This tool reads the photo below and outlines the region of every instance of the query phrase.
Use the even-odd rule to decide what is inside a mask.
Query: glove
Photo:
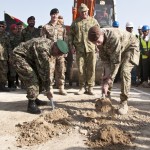
[[[103,84],[102,87],[102,93],[105,94],[106,97],[108,93],[109,85],[108,84]]]

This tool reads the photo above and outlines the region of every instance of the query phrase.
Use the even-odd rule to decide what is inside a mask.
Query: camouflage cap
[[[68,53],[69,50],[68,49],[67,43],[65,41],[61,40],[57,40],[56,44],[57,42],[57,46],[61,52],[65,54]]]
[[[89,41],[93,42],[97,41],[101,34],[100,27],[96,26],[94,26],[90,28],[88,32],[88,37]]]
[[[88,11],[90,9],[87,7],[88,6],[83,3],[82,2],[78,10],[80,12]]]

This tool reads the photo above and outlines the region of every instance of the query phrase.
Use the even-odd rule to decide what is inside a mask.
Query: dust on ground
[[[105,150],[150,150],[150,132],[146,132],[150,130],[150,114],[149,109],[150,103],[148,94],[136,91],[140,89],[131,89],[131,96],[129,104],[129,114],[121,116],[117,114],[114,116],[105,116],[96,113],[95,108],[95,103],[97,98],[100,97],[100,86],[97,90],[95,87],[96,96],[90,96],[85,94],[81,96],[73,95],[78,89],[68,89],[68,96],[62,96],[58,95],[56,90],[55,101],[56,109],[52,111],[50,106],[39,107],[42,111],[42,115],[34,115],[26,113],[26,101],[20,102],[12,105],[12,100],[8,103],[5,102],[5,100],[1,102],[0,110],[1,108],[2,113],[0,114],[7,117],[1,119],[1,123],[3,123],[3,131],[0,131],[3,134],[0,138],[6,136],[6,132],[11,137],[15,133],[15,141],[14,145],[10,145],[8,149],[13,149],[11,150],[20,149],[32,149],[34,150],[49,149],[49,145],[52,150],[88,150],[86,149],[96,150],[100,149]],[[116,85],[112,93],[113,100],[112,101],[113,107],[116,109],[118,106],[119,94],[119,90]],[[9,127],[11,127],[11,132],[6,125],[9,121]],[[11,93],[12,97],[19,93]],[[81,140],[85,147],[80,145]],[[40,99],[46,98],[44,96],[40,96]],[[67,138],[67,142],[61,142]],[[17,108],[19,105],[19,112],[17,112]],[[12,116],[15,114],[16,115],[12,120]],[[48,144],[50,141],[54,141],[52,143]],[[21,95],[17,95],[20,99]],[[77,143],[73,143],[76,139]],[[24,98],[25,100],[25,94],[23,94]],[[9,119],[12,123],[10,125]],[[11,108],[15,106],[15,109]],[[2,150],[4,146],[6,146],[3,144]],[[79,136],[81,138],[76,138]],[[62,146],[67,145],[64,147]]]

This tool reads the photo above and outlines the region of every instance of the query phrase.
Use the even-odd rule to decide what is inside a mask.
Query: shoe
[[[77,93],[75,94],[80,95],[81,95],[85,93],[85,90],[82,86],[82,89],[81,87]]]
[[[41,112],[41,110],[40,110],[35,102],[35,100],[30,100],[28,101],[28,105],[27,112],[28,112],[32,114],[40,114]]]
[[[10,92],[9,88],[5,87],[5,85],[0,85],[0,92]]]
[[[144,81],[142,84],[143,87],[146,88],[150,88],[150,84],[149,86],[148,82]]]
[[[93,87],[88,87],[88,94],[91,95],[95,95],[94,90],[93,92]]]
[[[43,101],[38,99],[37,97],[35,101],[35,102],[37,106],[44,106],[48,104],[47,101]]]
[[[118,112],[120,115],[124,115],[127,114],[128,110],[128,104],[127,103],[123,104],[124,103],[120,104],[118,111]]]
[[[65,89],[64,90],[64,85],[63,85],[59,87],[59,94],[62,95],[67,95],[67,93]]]

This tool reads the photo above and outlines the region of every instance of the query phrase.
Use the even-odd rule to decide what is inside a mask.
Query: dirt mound
[[[68,117],[68,113],[62,109],[58,109],[44,115],[42,115],[38,118],[30,122],[24,122],[21,126],[21,124],[16,125],[16,127],[18,127],[19,132],[19,136],[17,140],[17,143],[19,147],[26,146],[30,146],[38,144],[43,143],[56,136],[58,136],[61,134],[65,134],[68,132],[69,126],[66,125],[68,125],[66,119]]]
[[[119,144],[123,145],[127,145],[131,144],[131,138],[132,138],[131,134],[129,134],[125,132],[124,131],[119,129],[116,127],[109,125],[104,127],[103,127],[100,129],[96,131],[93,131],[91,135],[90,139],[87,144],[92,147],[107,147],[105,146],[110,145],[114,146]]]

